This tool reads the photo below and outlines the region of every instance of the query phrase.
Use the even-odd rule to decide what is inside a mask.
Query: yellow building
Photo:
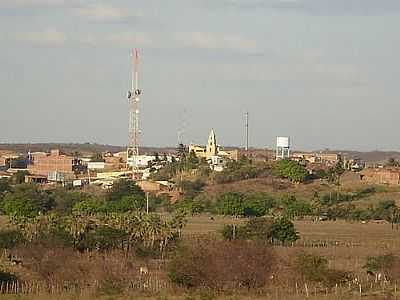
[[[193,151],[196,155],[197,157],[207,159],[205,160],[210,160],[214,157],[216,156],[220,156],[220,157],[232,160],[238,160],[239,156],[238,150],[224,151],[219,148],[214,130],[211,130],[211,131],[209,135],[207,144],[205,147],[194,144],[189,145],[189,154]]]

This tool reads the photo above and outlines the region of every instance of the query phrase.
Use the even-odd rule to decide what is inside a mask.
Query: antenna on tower
[[[127,95],[129,106],[129,131],[128,136],[127,159],[127,168],[132,167],[132,179],[135,179],[135,175],[138,171],[137,157],[139,156],[139,136],[140,132],[139,125],[139,96],[141,95],[141,91],[139,88],[139,53],[137,49],[133,49],[132,52],[132,75],[131,90],[128,91]]]
[[[178,145],[183,144],[185,144],[186,125],[186,123],[187,111],[185,107],[183,110],[181,122],[180,127],[178,130]]]
[[[246,121],[245,125],[246,131],[246,137],[245,146],[246,156],[248,156],[249,148],[249,114],[247,111],[245,115]]]

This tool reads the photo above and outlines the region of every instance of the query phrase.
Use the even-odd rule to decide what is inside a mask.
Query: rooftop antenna
[[[132,169],[132,178],[134,181],[135,176],[138,172],[137,158],[139,155],[139,136],[140,132],[139,125],[139,96],[141,95],[141,91],[139,88],[139,68],[139,53],[137,49],[133,49],[132,52],[132,77],[131,90],[128,91],[127,95],[129,106],[129,131],[128,136],[127,159],[127,169],[130,165]]]

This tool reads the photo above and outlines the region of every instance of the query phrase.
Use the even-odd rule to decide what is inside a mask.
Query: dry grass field
[[[362,288],[362,298],[359,293],[357,285],[350,287],[343,286],[334,291],[326,293],[311,286],[307,296],[304,286],[297,288],[296,282],[290,282],[286,279],[275,284],[269,284],[266,291],[263,291],[262,296],[256,293],[250,294],[214,295],[210,297],[197,291],[192,294],[187,291],[170,289],[153,292],[132,290],[120,295],[114,295],[103,296],[92,290],[84,290],[79,294],[64,292],[52,294],[22,295],[1,295],[0,299],[12,300],[22,299],[58,299],[62,300],[73,299],[143,299],[172,300],[241,299],[285,299],[289,300],[306,299],[400,299],[400,291],[397,296],[397,283],[392,282],[390,286],[376,286],[368,290],[370,284],[367,280],[366,272],[363,267],[368,256],[374,256],[386,254],[398,254],[400,249],[400,231],[383,221],[371,221],[367,223],[339,221],[314,222],[310,219],[294,221],[296,229],[299,233],[301,239],[288,247],[274,246],[274,252],[283,269],[288,266],[296,255],[302,251],[323,256],[328,259],[329,267],[350,272],[360,280]],[[207,185],[205,192],[212,196],[229,191],[236,191],[246,193],[256,191],[266,192],[277,198],[289,194],[294,194],[298,199],[311,200],[316,192],[320,195],[331,192],[333,187],[321,181],[316,181],[309,184],[297,185],[278,179],[265,178],[240,181],[232,184]],[[183,238],[188,239],[201,236],[213,236],[217,238],[222,238],[219,232],[226,224],[242,224],[248,219],[244,218],[235,218],[203,214],[190,217],[186,226],[183,231]],[[388,199],[393,200],[400,204],[400,191],[399,187],[379,186],[374,186],[375,192],[353,203],[360,207],[364,207]],[[354,192],[362,190],[370,186],[362,182],[352,173],[343,177],[340,188],[341,192]],[[0,217],[0,228],[4,228],[7,222],[6,217]],[[275,274],[279,281],[279,273]]]

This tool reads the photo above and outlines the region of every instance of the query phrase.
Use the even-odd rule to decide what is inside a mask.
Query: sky
[[[128,107],[126,93],[130,86],[131,48],[138,48],[140,52],[140,83],[142,91],[140,106],[141,144],[147,146],[175,146],[180,137],[186,143],[205,144],[210,130],[215,129],[219,145],[243,147],[245,140],[245,112],[249,113],[250,147],[274,147],[276,136],[291,136],[292,147],[297,149],[400,150],[397,122],[400,109],[399,93],[400,75],[400,1],[396,0],[104,0],[0,0],[0,142],[86,142],[119,145],[126,145],[128,138]]]

